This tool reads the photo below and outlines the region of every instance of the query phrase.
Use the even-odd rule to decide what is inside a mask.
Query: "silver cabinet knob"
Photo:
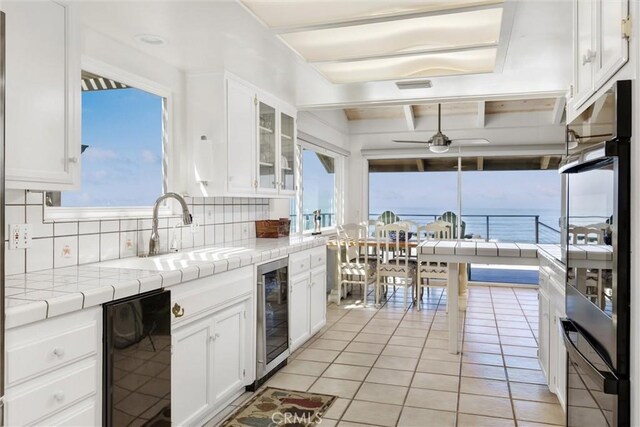
[[[61,402],[64,400],[65,395],[64,391],[60,390],[59,390],[55,392],[54,392],[53,396],[56,401]]]
[[[65,352],[63,348],[57,347],[53,349],[53,354],[58,357],[60,358],[64,356]]]
[[[79,160],[77,156],[73,156],[68,158],[69,163],[78,163]]]

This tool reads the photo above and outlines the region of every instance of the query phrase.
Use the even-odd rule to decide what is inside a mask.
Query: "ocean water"
[[[463,209],[462,218],[465,224],[464,234],[491,241],[533,243],[560,243],[559,219],[560,215],[559,210],[545,209]],[[445,208],[436,209],[412,208],[403,208],[401,209],[389,209],[404,220],[410,220],[422,224],[433,222],[436,218],[449,209]],[[369,219],[376,219],[382,211],[372,210]],[[538,223],[538,235],[536,241],[536,216]],[[450,210],[455,212],[455,208]]]

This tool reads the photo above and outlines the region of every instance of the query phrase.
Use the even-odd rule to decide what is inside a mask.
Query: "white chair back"
[[[381,225],[376,228],[376,249],[378,254],[384,254],[383,259],[379,262],[379,266],[384,265],[389,265],[393,264],[397,267],[408,267],[410,251],[409,250],[409,234],[413,228],[411,223],[404,221],[385,225]]]
[[[574,226],[570,225],[569,228],[570,244],[577,245],[582,245],[597,244],[601,245],[604,244],[604,229],[587,226]]]
[[[368,227],[362,223],[358,224],[354,223],[348,223],[338,227],[338,240],[340,252],[341,262],[349,263],[354,259],[358,260],[362,257],[364,257],[365,264],[368,260],[368,253],[367,246],[362,244],[362,242],[367,240],[368,236]]]
[[[448,223],[442,222],[434,222],[418,227],[417,231],[419,243],[425,240],[451,240],[451,228]]]

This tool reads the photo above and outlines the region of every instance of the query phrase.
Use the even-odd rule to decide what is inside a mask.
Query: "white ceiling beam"
[[[424,172],[424,164],[423,159],[416,159],[417,164],[417,168],[419,172]]]
[[[455,47],[446,47],[430,49],[425,49],[412,51],[391,53],[378,54],[361,56],[355,56],[346,58],[325,60],[308,60],[307,62],[311,64],[316,64],[339,63],[366,61],[376,59],[383,59],[404,57],[411,56],[448,53],[467,52],[497,47],[498,43],[493,42],[491,43],[484,43]]]
[[[484,158],[482,157],[478,157],[477,160],[477,169],[478,171],[482,171],[484,166]]]
[[[391,98],[383,100],[349,101],[332,103],[314,104],[300,104],[297,111],[327,110],[342,108],[364,108],[378,106],[382,106],[405,105],[409,102],[413,104],[458,102],[489,101],[500,101],[524,99],[530,99],[553,98],[561,96],[565,96],[565,90],[557,91],[525,92],[517,92],[506,94],[487,93],[467,96],[460,95],[452,96],[448,96],[400,98]]]
[[[478,127],[480,128],[484,128],[486,124],[486,120],[485,111],[486,104],[484,100],[478,102],[478,109],[477,113],[478,117],[477,116]]]
[[[412,131],[414,131],[416,127],[415,122],[415,117],[412,106],[410,105],[404,105],[403,108],[406,121],[408,129]]]
[[[566,98],[562,96],[557,98],[556,99],[552,114],[552,125],[559,125],[562,121],[564,114],[566,103]]]
[[[541,169],[544,170],[548,169],[550,162],[551,157],[549,156],[545,156],[541,158]]]
[[[419,12],[400,13],[375,17],[350,19],[332,22],[308,25],[296,25],[271,28],[271,32],[277,34],[282,34],[306,31],[312,31],[360,25],[371,24],[414,18],[438,16],[492,9],[499,7],[504,7],[504,0],[496,0],[491,3],[453,8],[448,9]]]

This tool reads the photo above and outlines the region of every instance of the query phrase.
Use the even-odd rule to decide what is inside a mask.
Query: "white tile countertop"
[[[296,252],[326,244],[327,238],[322,236],[306,237],[297,236],[274,239],[251,239],[205,247],[147,258],[134,257],[91,264],[44,270],[30,273],[5,276],[5,287],[6,327],[11,328],[138,294],[250,265],[275,259]]]
[[[492,257],[530,259],[538,258],[540,251],[558,261],[562,262],[562,251],[560,245],[550,244],[512,243],[504,242],[426,241],[419,245],[420,254],[427,255],[461,257]],[[613,257],[612,247],[604,245],[569,245],[569,259],[576,260],[605,261],[611,261]]]

